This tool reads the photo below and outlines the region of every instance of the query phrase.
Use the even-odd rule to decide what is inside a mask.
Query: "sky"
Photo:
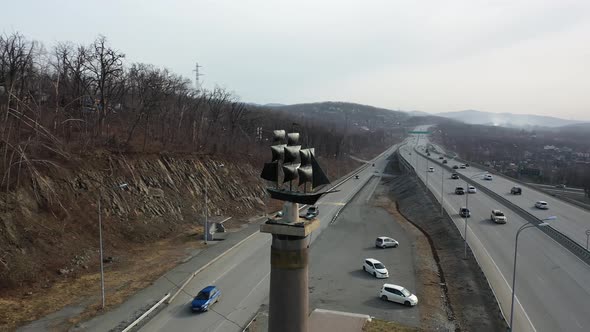
[[[244,102],[289,104],[324,101],[347,101],[400,110],[417,110],[432,113],[473,109],[487,112],[550,115],[568,119],[590,120],[590,0],[406,0],[356,0],[293,1],[273,0],[169,0],[165,1],[107,0],[0,0],[0,33],[20,32],[29,38],[42,42],[49,49],[58,42],[67,41],[88,45],[99,35],[105,35],[112,46],[126,54],[126,62],[150,63],[193,79],[195,63],[199,63],[204,88],[221,86],[235,92]]]

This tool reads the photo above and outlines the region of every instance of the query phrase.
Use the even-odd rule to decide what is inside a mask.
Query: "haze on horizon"
[[[192,79],[195,62],[201,64],[205,88],[220,85],[235,91],[245,101],[260,103],[299,103],[331,100],[354,102],[393,109],[419,110],[431,113],[474,109],[486,112],[548,115],[569,119],[590,120],[590,42],[590,0],[557,0],[485,1],[481,0],[431,1],[296,1],[193,1],[173,0],[167,1],[111,0],[65,1],[1,0],[0,33],[21,32],[27,37],[44,43],[49,50],[58,41],[90,44],[100,33],[108,38],[112,46],[124,52],[128,62],[144,62],[167,68]]]

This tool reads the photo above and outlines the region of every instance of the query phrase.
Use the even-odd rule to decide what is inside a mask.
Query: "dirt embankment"
[[[18,190],[0,193],[0,330],[9,329],[80,300],[98,302],[99,288],[99,255],[98,206],[100,198],[106,274],[110,274],[109,282],[120,279],[122,285],[106,285],[119,289],[118,294],[125,294],[142,288],[174,265],[175,259],[184,249],[197,247],[201,238],[206,187],[208,194],[208,211],[211,216],[233,216],[232,224],[238,224],[249,217],[259,213],[264,207],[262,182],[258,178],[259,171],[247,164],[232,163],[201,156],[131,155],[125,156],[102,152],[47,169],[42,173],[26,177],[22,175]],[[136,278],[118,278],[142,264],[147,273],[136,273]],[[163,257],[162,262],[154,257]]]
[[[397,211],[403,218],[410,222],[423,232],[428,240],[432,254],[440,270],[438,282],[442,291],[441,297],[446,297],[447,313],[448,319],[454,323],[456,331],[501,331],[506,330],[506,324],[501,315],[499,307],[483,273],[472,255],[467,259],[463,259],[463,239],[448,215],[441,216],[439,207],[432,197],[420,183],[413,177],[401,173],[397,164],[397,160],[393,157],[387,168],[387,172],[395,176],[388,181],[390,190],[389,194],[392,200],[397,203]],[[438,281],[429,279],[428,284]],[[437,330],[434,326],[428,327]]]

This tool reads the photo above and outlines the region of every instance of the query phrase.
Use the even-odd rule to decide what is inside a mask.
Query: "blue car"
[[[215,286],[207,286],[199,292],[197,296],[192,300],[191,307],[192,311],[196,311],[201,312],[208,311],[209,307],[220,300],[221,293],[219,289]]]

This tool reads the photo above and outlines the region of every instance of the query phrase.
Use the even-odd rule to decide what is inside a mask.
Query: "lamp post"
[[[464,259],[467,259],[467,217],[468,219],[467,213],[464,218]],[[468,212],[469,210],[468,206],[469,186],[467,180],[465,181],[466,185],[466,194],[465,192],[466,198],[466,208]],[[487,173],[488,172],[481,172],[483,173],[478,173],[468,177],[468,179],[472,179],[478,176],[480,176]]]
[[[99,232],[99,241],[100,263],[101,290],[102,308],[103,310],[105,307],[105,297],[104,274],[104,270],[103,251],[102,228],[102,212],[101,205],[102,195],[99,191],[98,204],[97,203],[98,208],[98,212]],[[112,188],[117,188],[122,189],[129,186],[126,182],[118,185]]]
[[[513,266],[512,291],[511,300],[511,308],[509,328],[508,331],[513,332],[514,303],[515,299],[515,289],[516,273],[517,255],[518,239],[521,232],[526,229],[533,227],[544,227],[549,225],[545,221],[555,220],[556,218],[555,216],[551,216],[541,220],[541,223],[534,225],[536,224],[527,223],[521,226],[518,230],[516,234],[515,243],[514,257]]]

